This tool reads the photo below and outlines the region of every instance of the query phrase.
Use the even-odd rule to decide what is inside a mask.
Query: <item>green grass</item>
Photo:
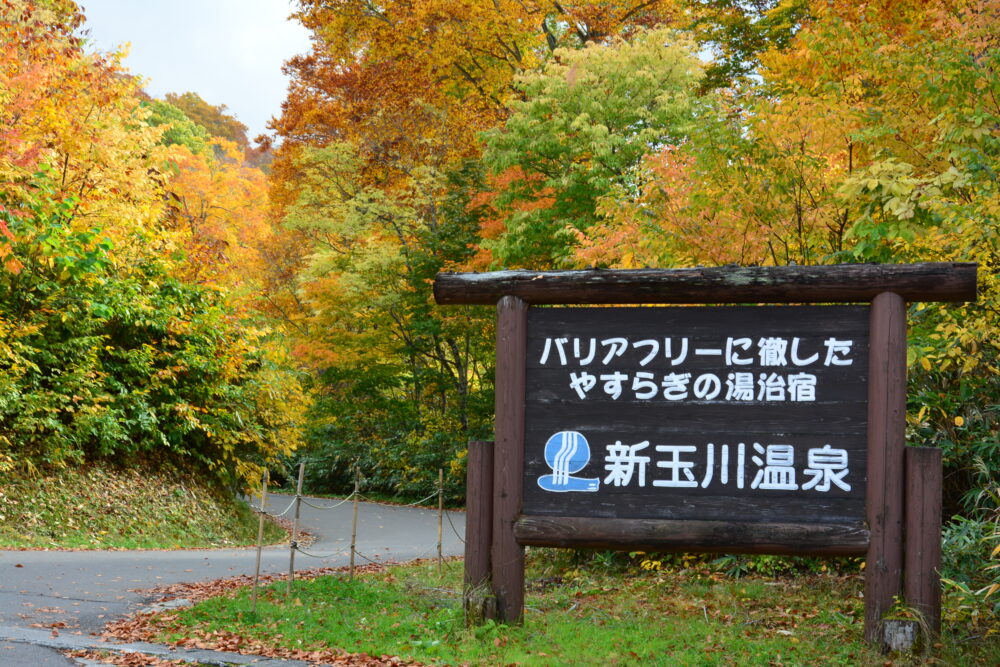
[[[254,616],[247,591],[207,600],[190,609],[153,617],[159,641],[175,641],[188,636],[207,642],[220,634],[280,648],[318,650],[334,647],[353,653],[390,654],[429,664],[512,665],[885,665],[887,660],[861,643],[863,616],[860,575],[811,575],[781,578],[746,577],[734,579],[704,566],[649,572],[634,567],[574,566],[563,556],[544,549],[529,559],[527,607],[524,626],[510,627],[490,623],[470,630],[464,626],[460,593],[461,562],[450,563],[443,579],[438,577],[435,564],[401,566],[351,579],[338,575],[297,582],[291,598],[285,595],[284,582],[263,591]],[[940,664],[997,664],[1000,652],[997,641],[969,641],[961,631],[948,633],[934,650],[935,657],[897,656],[890,664],[931,661]]]
[[[207,482],[192,475],[169,471],[155,471],[88,466],[28,477],[20,477],[9,473],[0,475],[0,548],[189,548],[247,545],[256,544],[258,519],[245,505],[216,490]],[[284,538],[284,530],[271,522],[266,522],[265,541],[273,542]]]

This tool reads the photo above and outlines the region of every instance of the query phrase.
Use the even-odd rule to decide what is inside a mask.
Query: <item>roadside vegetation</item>
[[[795,570],[788,559],[765,560],[769,572],[745,572],[746,559],[684,556],[653,557],[529,549],[525,624],[519,628],[491,623],[468,629],[463,621],[460,561],[448,561],[441,577],[434,562],[370,569],[351,580],[344,572],[296,582],[290,597],[283,581],[263,590],[254,615],[247,587],[202,601],[190,609],[166,612],[143,620],[137,636],[135,621],[129,621],[130,637],[285,656],[295,653],[327,658],[344,653],[396,657],[421,664],[450,665],[780,665],[996,664],[1000,657],[1000,638],[995,627],[970,622],[947,596],[943,638],[913,654],[883,656],[861,642],[863,619],[863,578],[855,561],[805,561]]]
[[[222,547],[256,544],[259,518],[244,504],[193,474],[170,471],[154,472],[96,466],[66,469],[54,474],[26,477],[0,474],[0,548],[85,549],[156,549]],[[270,519],[265,524],[265,544],[280,541],[287,533]]]

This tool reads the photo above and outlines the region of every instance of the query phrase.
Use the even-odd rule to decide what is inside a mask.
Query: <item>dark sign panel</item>
[[[530,308],[528,316],[523,513],[527,515],[800,523],[853,523],[865,520],[866,435],[869,307],[838,306],[750,306],[746,307]]]

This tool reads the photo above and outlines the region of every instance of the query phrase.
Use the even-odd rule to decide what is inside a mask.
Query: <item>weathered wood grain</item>
[[[666,269],[551,271],[544,272],[523,270],[482,273],[438,273],[434,283],[434,296],[438,304],[495,304],[503,295],[516,296],[532,304],[802,303],[867,302],[884,291],[893,291],[909,301],[970,301],[976,298],[976,263],[924,263],[920,264],[861,264],[822,266],[741,267],[732,266],[684,269]]]
[[[500,620],[509,623],[520,623],[523,618],[524,583],[524,548],[514,540],[513,525],[521,507],[524,448],[525,349],[527,334],[527,303],[516,297],[503,297],[497,305],[496,386],[496,415],[494,461],[494,485],[492,555],[492,578],[497,601],[497,613]]]
[[[941,552],[942,449],[925,447],[905,447],[906,469],[905,498],[904,596],[907,604],[917,610],[923,617],[932,635],[939,635],[941,625],[941,582],[940,578]]]
[[[861,523],[844,524],[746,523],[742,522],[611,519],[574,517],[521,516],[515,525],[515,535],[521,544],[581,548],[622,549],[657,551],[692,551],[719,553],[749,553],[840,556],[865,554],[868,544],[868,532]]]
[[[906,398],[906,308],[903,296],[887,291],[873,299],[871,309],[868,435],[868,479],[867,514],[871,538],[865,569],[865,640],[881,647],[884,643],[882,619],[902,590],[903,528],[903,486]]]
[[[466,499],[466,518],[464,570],[464,593],[463,604],[467,623],[477,623],[495,617],[495,605],[490,603],[494,598],[491,580],[491,558],[493,507],[493,441],[470,441],[468,445]]]

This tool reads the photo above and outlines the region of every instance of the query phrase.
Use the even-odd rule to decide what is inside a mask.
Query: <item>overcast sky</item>
[[[107,52],[127,42],[132,45],[126,63],[131,72],[146,78],[146,91],[156,98],[168,92],[195,92],[212,105],[225,104],[230,112],[249,128],[250,139],[265,131],[267,121],[278,114],[287,89],[287,79],[281,72],[282,63],[293,55],[307,52],[309,47],[308,31],[296,22],[287,20],[294,8],[292,0],[76,0],[84,7],[92,48]]]

